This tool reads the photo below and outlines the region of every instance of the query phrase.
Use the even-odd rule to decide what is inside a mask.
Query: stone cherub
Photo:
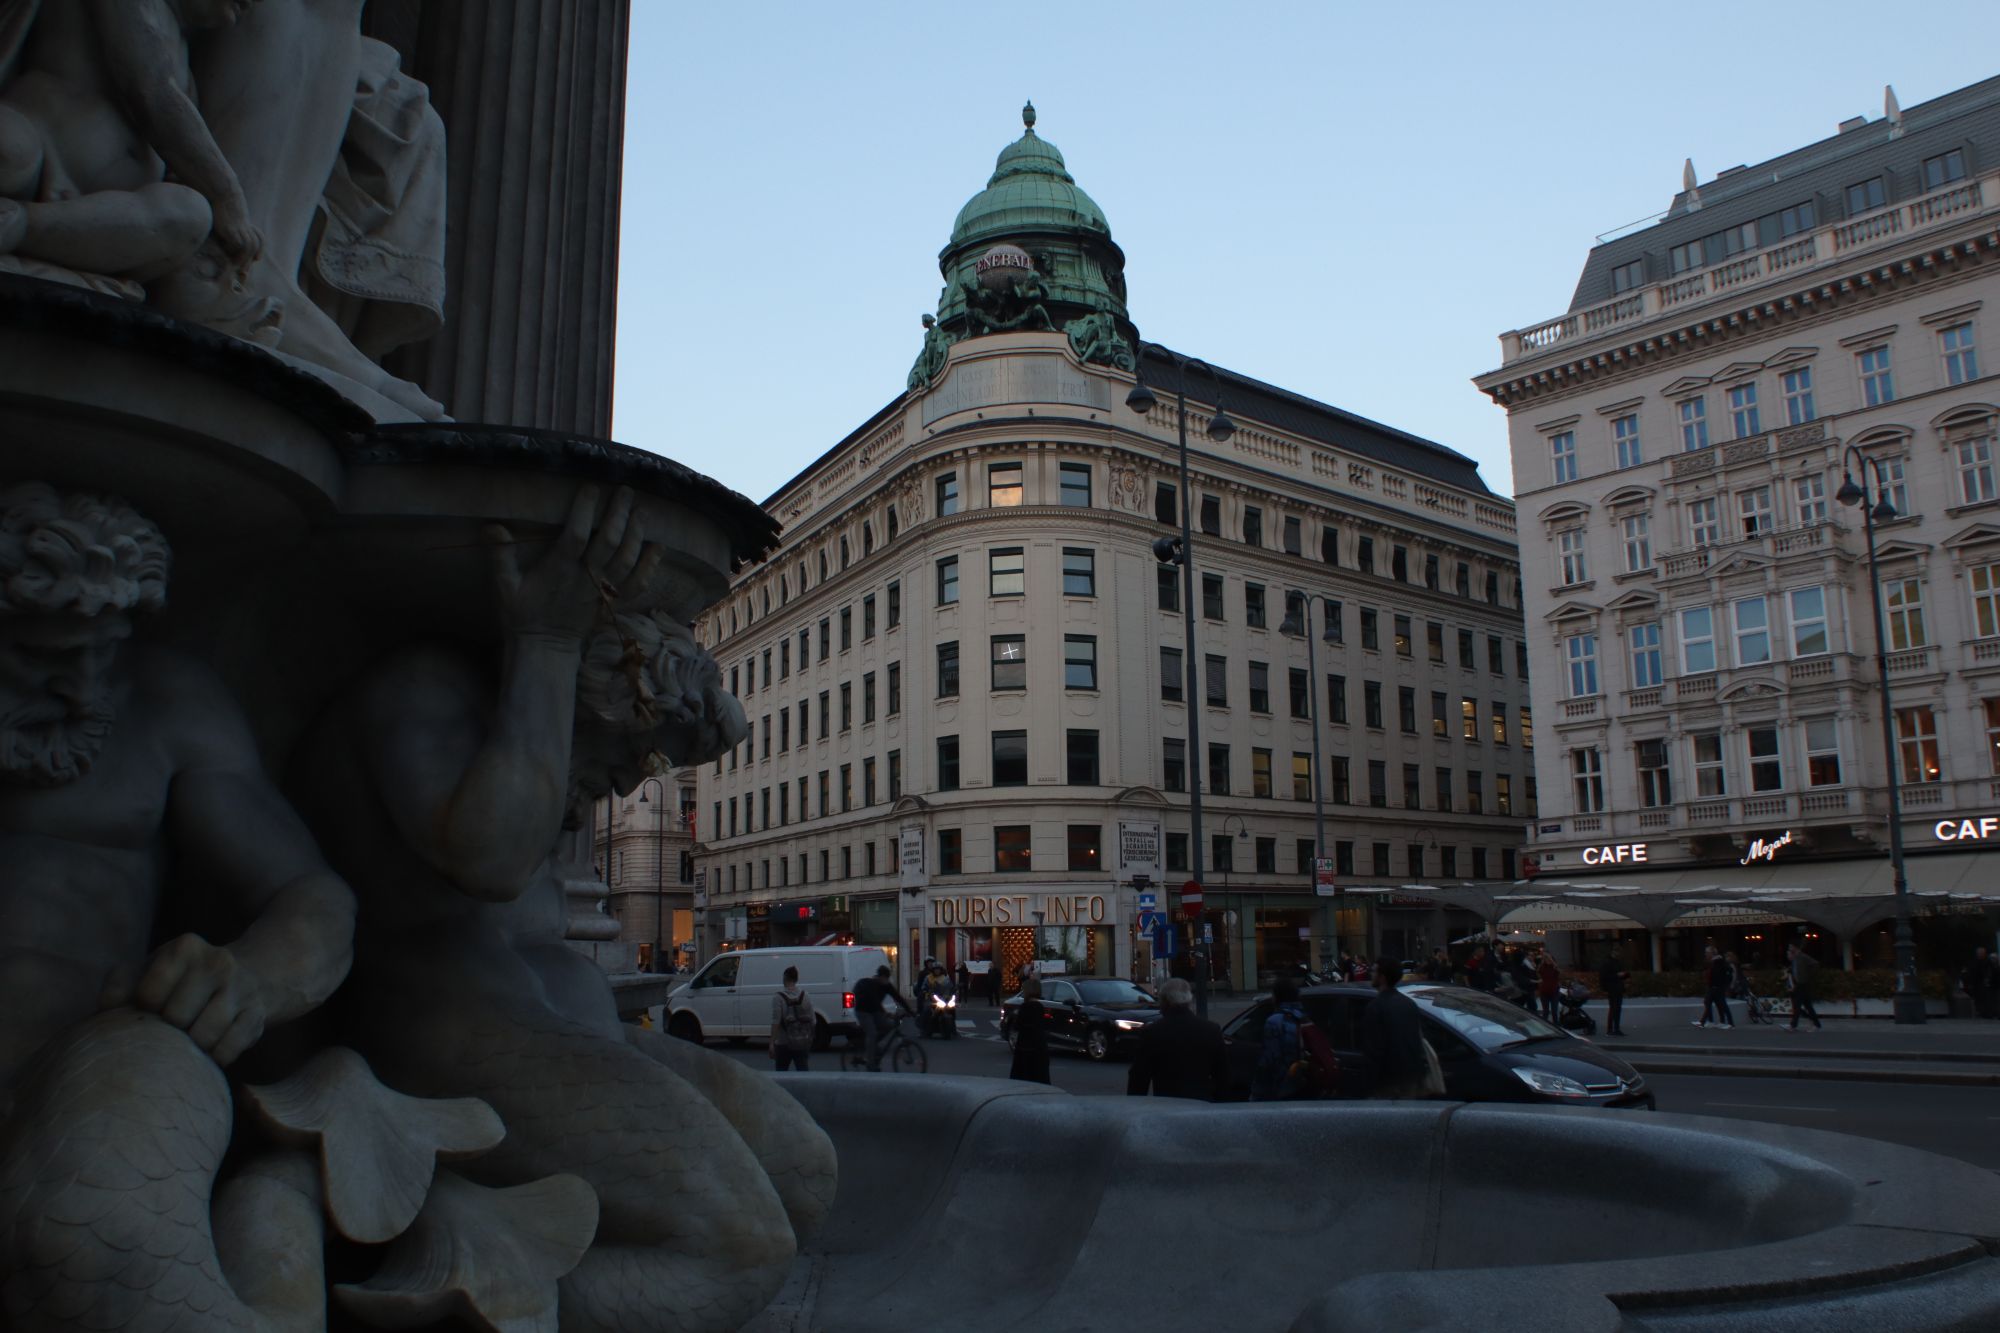
[[[245,721],[218,681],[189,658],[130,639],[141,619],[164,605],[171,553],[159,529],[119,500],[29,482],[0,486],[0,1016],[0,1323],[14,1330],[259,1326],[257,1316],[226,1280],[211,1232],[209,1197],[231,1136],[232,1098],[221,1072],[271,1025],[306,1014],[335,990],[349,968],[355,902],[345,884],[327,868],[307,830],[266,777]],[[151,949],[156,932],[199,899],[210,899],[235,932],[224,944],[187,932]],[[252,1272],[267,1272],[300,1237],[260,1205],[259,1250],[237,1256]],[[317,1255],[317,1220],[309,1206],[299,1224]],[[297,1196],[295,1187],[266,1179],[247,1188]]]
[[[187,33],[227,27],[244,15],[256,0],[6,0],[0,7],[0,254],[17,253],[83,272],[152,283],[182,266],[210,236],[240,269],[256,259],[262,244],[235,171],[211,133],[195,100]]]
[[[562,534],[530,560],[506,532],[493,533],[504,638],[497,660],[484,661],[450,645],[417,646],[385,660],[329,711],[301,751],[297,789],[304,811],[362,895],[354,980],[343,996],[348,1036],[388,1084],[416,1097],[479,1097],[498,1111],[508,1133],[496,1150],[458,1169],[475,1183],[498,1188],[572,1172],[596,1189],[602,1214],[594,1243],[559,1286],[562,1330],[734,1330],[776,1294],[797,1246],[830,1206],[835,1171],[831,1144],[796,1102],[756,1073],[690,1045],[621,1024],[604,974],[567,945],[559,843],[597,797],[636,785],[660,751],[691,764],[741,737],[742,712],[686,629],[659,615],[616,611],[656,582],[657,558],[643,541],[629,491],[606,500],[584,486]]]

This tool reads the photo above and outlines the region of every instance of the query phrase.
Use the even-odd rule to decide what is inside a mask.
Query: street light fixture
[[[658,786],[662,796],[656,807],[656,842],[655,846],[656,878],[655,912],[656,920],[656,934],[652,959],[654,972],[671,971],[662,966],[663,910],[664,816],[666,806],[663,782],[657,777],[650,777],[640,784],[639,804],[649,804],[645,789],[650,784]]]
[[[1899,513],[1887,498],[1880,461],[1870,458],[1851,445],[1845,449],[1842,483],[1835,496],[1844,506],[1862,509],[1876,637],[1876,658],[1882,702],[1882,729],[1889,782],[1889,836],[1896,908],[1895,947],[1897,978],[1893,1002],[1894,1022],[1910,1026],[1926,1023],[1925,1003],[1917,983],[1915,950],[1901,830],[1900,759],[1894,736],[1894,712],[1887,660],[1887,639],[1874,526],[1897,518]],[[1865,483],[1873,468],[1874,497]],[[1855,472],[1860,471],[1863,480],[1857,482]]]
[[[1204,703],[1197,672],[1198,649],[1194,620],[1194,569],[1192,543],[1192,505],[1187,428],[1186,381],[1190,366],[1201,366],[1216,383],[1216,409],[1208,424],[1207,435],[1218,443],[1227,441],[1236,427],[1222,406],[1222,383],[1218,372],[1207,363],[1153,344],[1140,342],[1135,364],[1142,368],[1148,350],[1171,360],[1176,368],[1176,410],[1181,511],[1180,537],[1159,537],[1152,546],[1159,563],[1178,565],[1182,572],[1182,601],[1185,648],[1185,687],[1188,728],[1187,764],[1190,823],[1190,874],[1198,890],[1203,882],[1202,790],[1199,715]],[[1207,951],[1197,948],[1195,974],[1196,1013],[1205,1019],[1208,1010]],[[1151,412],[1159,400],[1143,380],[1143,370],[1126,398],[1126,406],[1143,416]]]
[[[1308,716],[1312,733],[1312,771],[1315,824],[1315,839],[1313,887],[1317,893],[1317,863],[1327,856],[1325,835],[1321,740],[1319,715],[1315,642],[1311,629],[1311,600],[1302,590],[1290,590],[1286,596],[1286,615],[1279,627],[1279,633],[1304,637],[1308,654],[1308,673],[1307,686]],[[1334,955],[1336,959],[1342,954],[1342,927],[1343,893],[1337,878],[1334,884]],[[1331,627],[1327,626],[1324,631],[1327,642],[1333,642]]]

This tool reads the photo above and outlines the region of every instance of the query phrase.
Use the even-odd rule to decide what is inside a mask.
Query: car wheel
[[[1103,1028],[1093,1027],[1087,1032],[1083,1046],[1084,1053],[1092,1060],[1101,1062],[1108,1058],[1111,1048],[1110,1036]]]
[[[824,1018],[816,1015],[815,1020],[815,1030],[812,1047],[815,1052],[823,1052],[829,1049],[832,1042],[832,1032]]]
[[[704,1044],[700,1023],[692,1014],[685,1012],[673,1015],[669,1020],[668,1027],[668,1035],[700,1045]]]

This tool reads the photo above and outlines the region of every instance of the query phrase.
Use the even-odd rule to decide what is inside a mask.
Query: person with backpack
[[[1818,963],[1802,949],[1798,942],[1794,941],[1788,947],[1789,954],[1786,981],[1791,994],[1792,1010],[1789,1030],[1798,1031],[1801,1013],[1811,1017],[1816,1032],[1823,1027],[1819,1016],[1813,1006],[1811,993],[1812,973]]]
[[[1163,1017],[1141,1029],[1138,1050],[1128,1075],[1127,1095],[1173,1097],[1214,1102],[1219,1099],[1228,1082],[1226,1044],[1218,1024],[1195,1016],[1193,987],[1184,979],[1170,978],[1161,984],[1159,997]]]
[[[803,1073],[808,1070],[808,1057],[817,1036],[817,1015],[811,1000],[799,983],[799,974],[796,966],[784,969],[781,989],[772,996],[770,1051],[779,1073],[794,1067]]]
[[[1371,1064],[1373,1078],[1368,1095],[1374,1099],[1416,1099],[1435,1095],[1431,1080],[1431,1056],[1426,1047],[1417,1005],[1397,988],[1394,968],[1386,959],[1373,975],[1376,995],[1363,1012],[1360,1022],[1361,1045]]]
[[[1265,1020],[1259,1056],[1250,1091],[1251,1101],[1289,1100],[1307,1095],[1307,1082],[1304,1077],[1301,1029],[1307,1020],[1299,1001],[1297,983],[1288,977],[1279,977],[1273,987],[1274,1010]]]

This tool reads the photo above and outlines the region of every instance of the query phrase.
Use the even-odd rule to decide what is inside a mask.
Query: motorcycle
[[[929,1004],[924,1013],[923,1034],[927,1037],[951,1039],[957,1036],[956,1019],[958,1000],[955,992],[947,993],[941,990],[932,990],[929,995]]]

